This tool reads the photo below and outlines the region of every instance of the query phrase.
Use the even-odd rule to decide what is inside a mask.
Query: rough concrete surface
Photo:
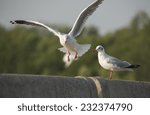
[[[31,97],[40,98],[40,97],[47,98],[75,98],[73,97],[81,98],[85,97],[86,98],[91,97],[96,98],[97,96],[97,91],[95,85],[93,81],[89,79],[78,78],[66,77],[56,77],[58,76],[52,77],[47,76],[29,75],[0,75],[0,97],[18,97],[33,98]]]
[[[134,98],[141,97],[145,98],[146,97],[150,97],[150,83],[146,82],[129,81],[113,80],[106,80],[99,77],[65,77],[51,76],[31,75],[8,74],[1,74],[0,77],[0,97],[3,98],[96,98],[100,97],[109,98]]]
[[[150,82],[135,81],[131,81],[115,80],[106,80],[98,78],[102,88],[103,97],[108,98],[150,98]]]

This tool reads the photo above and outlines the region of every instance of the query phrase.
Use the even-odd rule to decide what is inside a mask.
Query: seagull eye
[[[98,48],[102,51],[104,49],[101,47]]]

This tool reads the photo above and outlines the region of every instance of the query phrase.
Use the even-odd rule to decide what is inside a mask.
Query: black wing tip
[[[127,67],[125,68],[137,68],[141,66],[142,65],[131,65]]]
[[[15,21],[10,21],[11,24],[24,24],[26,22],[23,20],[13,20]]]
[[[101,3],[105,0],[97,0],[97,2]]]
[[[10,21],[11,24],[15,24],[17,22],[14,21]]]

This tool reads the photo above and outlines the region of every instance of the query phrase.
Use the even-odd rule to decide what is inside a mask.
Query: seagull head
[[[96,51],[100,52],[101,53],[105,52],[104,51],[104,50],[103,46],[99,45],[96,47]]]

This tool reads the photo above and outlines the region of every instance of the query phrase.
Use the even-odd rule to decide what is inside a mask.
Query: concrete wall
[[[80,98],[89,98],[108,97],[150,97],[150,83],[143,82],[127,81],[111,80],[106,80],[99,77],[66,77],[48,76],[28,75],[19,75],[15,74],[11,75],[5,74],[1,74],[0,77],[0,97],[23,97],[30,98],[34,97],[39,98],[41,97],[46,98],[44,97],[51,98],[75,98],[73,97]]]

